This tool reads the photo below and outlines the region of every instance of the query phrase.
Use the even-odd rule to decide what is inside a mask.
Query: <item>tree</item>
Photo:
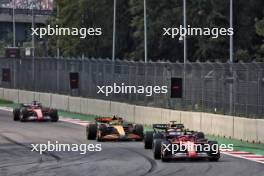
[[[56,0],[59,10],[55,8],[55,12],[49,23],[53,25],[57,24],[61,27],[75,27],[79,28],[84,27],[101,27],[104,35],[95,37],[91,36],[84,39],[74,36],[53,36],[49,38],[49,42],[54,54],[58,38],[61,50],[64,56],[80,56],[83,54],[89,57],[112,57],[113,10],[113,0],[78,0],[74,1],[70,0],[66,0],[62,1]],[[164,1],[156,0],[147,0],[148,54],[150,59],[155,61],[158,60],[183,61],[183,42],[163,35],[163,28],[178,27],[183,24],[183,6],[182,1],[176,0],[168,0]],[[247,1],[241,0],[235,0],[234,5],[234,51],[236,59],[251,60],[255,58],[263,57],[264,49],[263,42],[264,0],[251,0]],[[116,56],[122,59],[143,60],[144,56],[144,7],[143,0],[117,0],[116,43]],[[195,28],[229,28],[229,8],[230,2],[221,0],[187,0],[187,24]],[[220,60],[224,62],[228,60],[229,56],[229,36],[220,36],[216,39],[211,36],[187,36],[188,46],[188,61],[194,61],[199,60],[204,61],[209,60],[213,61]]]

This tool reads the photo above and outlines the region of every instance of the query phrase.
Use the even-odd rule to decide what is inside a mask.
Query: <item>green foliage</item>
[[[61,27],[101,27],[103,31],[103,35],[99,37],[87,37],[85,40],[75,36],[69,36],[59,37],[53,36],[49,38],[50,52],[54,54],[58,40],[63,56],[80,56],[83,54],[89,57],[111,57],[112,51],[113,9],[113,0],[102,0],[98,1],[94,0],[66,0],[62,1],[56,0],[56,7],[54,15],[50,18],[50,24],[54,25],[57,24]],[[163,27],[178,27],[183,24],[183,6],[182,1],[174,0],[158,1],[160,0],[147,0],[147,8],[148,42],[149,58],[155,61],[162,59],[169,60],[174,62],[183,60],[183,43],[178,40],[163,36]],[[264,28],[264,0],[236,0],[234,3],[234,53],[237,60],[251,61],[252,58],[264,58],[263,46]],[[117,57],[123,59],[142,60],[144,57],[144,18],[143,0],[117,0],[117,20],[116,53]],[[191,27],[212,28],[229,28],[229,1],[215,0],[199,0],[191,1],[187,0],[187,22]],[[229,56],[229,36],[220,36],[214,40],[208,36],[188,36],[188,60],[193,61],[198,59],[202,61],[211,60],[211,61],[220,60],[224,62],[228,60]]]
[[[264,37],[264,17],[263,19],[257,22],[256,25],[256,33],[260,36]]]
[[[250,56],[247,50],[238,49],[236,53],[236,59],[239,60],[246,62],[249,62],[250,60]]]

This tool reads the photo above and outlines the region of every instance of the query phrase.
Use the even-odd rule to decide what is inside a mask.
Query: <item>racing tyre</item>
[[[161,159],[161,148],[162,140],[160,139],[156,139],[154,142],[154,158],[157,159]]]
[[[135,134],[139,135],[139,136],[142,138],[138,139],[138,141],[142,141],[144,137],[144,130],[143,125],[135,125]]]
[[[162,162],[169,162],[170,160],[162,155],[161,158]]]
[[[213,158],[209,158],[209,161],[213,162],[217,162],[220,158],[219,157],[215,157]]]
[[[20,109],[17,108],[13,110],[13,120],[15,121],[19,121],[20,119]]]
[[[19,118],[20,122],[26,122],[26,118],[28,117],[28,113],[26,109],[22,109],[22,113],[21,111]]]
[[[205,137],[204,133],[202,132],[197,132],[196,136],[197,136],[198,139],[204,139]]]
[[[153,141],[153,133],[155,132],[151,131],[147,131],[144,137],[144,148],[147,149],[152,149]]]
[[[166,162],[170,161],[169,156],[173,155],[172,154],[171,151],[166,150],[164,150],[163,146],[165,145],[166,146],[170,144],[168,141],[164,141],[163,143],[162,141],[162,147],[161,148],[162,152],[161,157],[162,162]],[[171,150],[171,148],[169,149]]]
[[[218,161],[220,158],[220,152],[218,146],[219,148],[218,142],[216,141],[209,141],[208,144],[210,145],[210,149],[211,149],[209,153],[208,152],[209,157],[208,160],[214,162]],[[219,150],[217,151],[216,152],[213,146],[215,146],[218,145],[217,149]]]
[[[95,140],[97,136],[97,125],[95,124],[91,124],[89,125],[88,125],[86,129],[88,129],[86,131],[86,135],[88,140]]]
[[[99,142],[103,142],[104,140],[103,141],[103,136],[110,134],[114,132],[115,131],[112,131],[116,129],[110,129],[105,126],[100,126],[99,128],[99,132],[97,136],[97,141]]]
[[[57,122],[59,120],[59,116],[57,110],[53,110],[50,112],[51,122]]]

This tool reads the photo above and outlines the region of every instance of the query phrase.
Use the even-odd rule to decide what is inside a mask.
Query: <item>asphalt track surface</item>
[[[0,111],[0,176],[78,176],[142,176],[146,175],[161,176],[252,176],[264,176],[264,168],[263,164],[223,155],[219,162],[197,161],[181,161],[165,163],[153,159],[151,150],[144,150],[142,142],[106,142],[102,143],[102,152],[90,152],[82,156],[77,152],[48,152],[42,155],[36,152],[32,152],[30,148],[30,144],[43,143],[47,143],[47,141],[58,141],[64,143],[74,144],[72,143],[82,144],[97,143],[94,141],[87,141],[85,138],[85,127],[64,122],[50,123],[52,122],[25,122],[27,123],[15,122],[12,119],[12,114],[9,112]]]

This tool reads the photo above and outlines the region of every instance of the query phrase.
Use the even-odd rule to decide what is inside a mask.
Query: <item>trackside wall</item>
[[[34,92],[21,90],[0,88],[0,98],[13,101],[17,103],[26,103],[35,100],[40,101],[43,105],[67,111],[85,114],[93,114],[103,116],[109,116],[116,115],[124,117],[128,121],[150,125],[154,123],[167,123],[168,121],[175,120],[179,122],[184,123],[187,128],[204,132],[208,134],[216,135],[225,137],[229,137],[241,140],[253,142],[259,142],[264,143],[264,119],[252,119],[230,116],[198,112],[190,112],[148,107],[133,105],[124,103],[101,100],[67,96],[63,95],[47,93]]]

